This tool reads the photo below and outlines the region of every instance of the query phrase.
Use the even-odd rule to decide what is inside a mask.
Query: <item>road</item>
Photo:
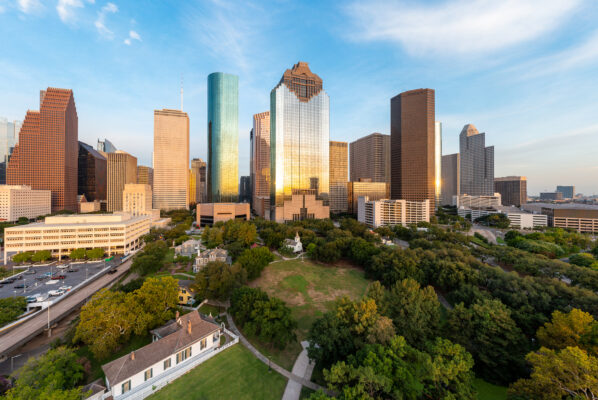
[[[117,272],[113,274],[105,274],[82,288],[70,294],[61,301],[55,305],[51,306],[49,311],[45,310],[18,326],[9,331],[0,337],[0,358],[6,356],[11,352],[45,330],[48,325],[48,318],[50,318],[50,325],[67,315],[75,308],[82,304],[95,293],[101,289],[111,284],[127,272],[131,265],[133,259],[130,259],[119,266]]]

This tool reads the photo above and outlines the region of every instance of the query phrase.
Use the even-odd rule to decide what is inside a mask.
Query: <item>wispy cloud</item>
[[[95,26],[100,34],[105,37],[109,38],[113,38],[113,32],[106,27],[105,23],[107,14],[113,14],[118,12],[118,7],[113,3],[108,2],[105,6],[104,5],[98,13],[98,16],[95,22]]]
[[[18,6],[20,10],[21,11],[26,14],[34,13],[39,11],[43,8],[43,4],[38,0],[18,0]]]
[[[501,1],[489,0],[463,0],[425,5],[415,2],[390,2],[386,0],[378,0],[374,3],[353,2],[345,9],[354,22],[353,33],[349,36],[356,41],[388,41],[400,44],[411,54],[485,54],[504,49],[536,39],[554,30],[570,17],[580,6],[583,0],[505,0]]]
[[[134,40],[142,41],[142,40],[140,36],[136,31],[132,30],[130,30],[129,33],[129,37],[124,40],[124,43],[127,45],[131,45],[133,39]]]
[[[73,19],[74,15],[74,8],[82,8],[83,4],[81,0],[59,0],[56,9],[60,18],[63,22],[67,22]]]

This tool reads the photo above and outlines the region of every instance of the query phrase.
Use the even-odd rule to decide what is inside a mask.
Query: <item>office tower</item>
[[[311,72],[307,63],[300,62],[285,71],[279,83],[271,92],[270,108],[271,124],[271,219],[279,222],[312,218],[329,218],[329,97],[322,87],[322,78]]]
[[[251,181],[250,176],[242,176],[240,177],[239,188],[239,202],[248,203],[252,202],[251,201]]]
[[[117,150],[116,152],[107,154],[107,169],[108,173],[107,186],[107,211],[111,212],[123,210],[123,191],[126,184],[136,183],[137,175],[137,158],[121,150]]]
[[[460,134],[460,180],[461,194],[466,194],[474,196],[481,195],[494,195],[494,146],[485,147],[485,133],[479,133],[475,126],[471,124],[465,125]]]
[[[358,210],[358,201],[359,197],[367,196],[372,201],[387,199],[390,197],[390,184],[383,182],[373,182],[370,180],[365,178],[355,182],[348,182],[348,213],[357,214]]]
[[[187,113],[177,110],[154,110],[154,145],[153,164],[154,174],[153,197],[153,208],[162,210],[185,209],[189,208],[188,178],[189,172],[189,119]]]
[[[7,185],[0,185],[0,221],[16,222],[22,217],[31,219],[50,214],[51,212],[51,191],[47,190],[32,190],[29,186]],[[29,239],[34,241],[36,239]]]
[[[390,183],[390,146],[391,139],[390,135],[384,135],[380,133],[373,133],[350,143],[350,180],[355,182],[361,179],[371,179],[372,182],[383,182]]]
[[[40,92],[40,111],[28,111],[20,131],[18,143],[14,149],[7,168],[7,183],[11,185],[26,185],[35,190],[50,190],[52,194],[52,211],[68,210],[76,212],[78,208],[77,200],[78,166],[78,118],[72,90],[52,88]]]
[[[148,184],[153,191],[153,168],[145,166],[138,166],[137,169],[137,183],[140,184]]]
[[[97,141],[97,151],[100,151],[106,153],[113,153],[117,151],[117,149],[108,139],[104,139],[102,142],[99,138]]]
[[[129,213],[134,216],[145,215],[150,215],[152,211],[152,202],[153,200],[151,187],[147,184],[133,184],[129,183],[124,186],[123,193],[123,211]]]
[[[194,158],[191,162],[191,170],[195,173],[196,177],[196,202],[199,203],[206,202],[207,198],[206,174],[207,168],[206,162],[201,159]]]
[[[267,111],[253,115],[253,128],[251,132],[251,164],[252,200],[252,206],[255,213],[260,216],[269,219],[270,201],[270,112]]]
[[[88,202],[98,201],[107,199],[107,159],[101,154],[90,146],[82,142],[79,142],[78,167],[78,195],[84,195]]]
[[[391,198],[422,202],[426,199],[430,200],[429,210],[435,210],[435,176],[436,172],[435,163],[435,92],[431,89],[418,89],[401,93],[391,99]]]
[[[556,192],[560,192],[563,194],[563,198],[566,199],[573,199],[575,194],[575,186],[564,186],[558,185],[556,189]]]
[[[453,205],[453,196],[460,196],[460,157],[459,153],[453,154],[442,156],[441,167],[441,205]]]
[[[440,204],[442,193],[442,184],[441,186],[442,178],[442,123],[436,120],[435,125],[435,151],[434,155],[435,175],[435,200],[436,206],[439,206]]]
[[[189,203],[193,204],[197,203],[197,178],[198,178],[194,170],[193,169],[189,169],[189,179],[188,183]]]
[[[514,206],[519,207],[522,205],[527,203],[527,181],[525,176],[509,176],[505,177],[494,178],[495,191],[501,195],[502,201],[502,205],[507,206]]]
[[[330,213],[348,213],[348,142],[329,141],[329,170],[330,192]]]
[[[0,118],[0,184],[6,184],[6,173],[7,165],[14,148],[18,141],[18,135],[22,125],[22,121],[16,121],[10,122],[5,118]]]
[[[239,197],[238,188],[239,181],[238,168],[238,76],[218,72],[208,75],[208,175],[207,179],[208,193],[208,202],[237,202]]]

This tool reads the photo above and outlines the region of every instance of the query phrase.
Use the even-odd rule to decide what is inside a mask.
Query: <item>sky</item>
[[[430,87],[436,92],[436,120],[443,122],[443,155],[458,152],[458,135],[465,124],[471,123],[486,134],[486,145],[495,145],[495,176],[527,175],[529,194],[555,190],[556,185],[575,185],[578,192],[598,195],[598,0],[537,0],[323,1],[209,1],[0,0],[0,117],[21,121],[28,109],[39,110],[39,90],[48,87],[73,88],[79,120],[79,139],[95,147],[98,138],[107,138],[119,148],[137,156],[139,165],[151,165],[153,142],[153,109],[180,108],[181,80],[184,88],[184,109],[190,116],[190,156],[206,159],[207,74],[218,71],[239,75],[239,175],[249,175],[249,136],[253,114],[269,110],[269,94],[286,70],[299,60],[308,62],[312,71],[320,76],[330,99],[330,139],[350,142],[373,132],[390,133],[390,98],[403,91]]]

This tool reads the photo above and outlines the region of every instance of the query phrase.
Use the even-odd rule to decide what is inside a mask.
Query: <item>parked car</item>
[[[70,273],[78,272],[80,270],[76,268],[70,268],[65,272]]]
[[[23,275],[19,275],[15,277],[15,279],[20,280],[24,279],[23,278]]]
[[[36,271],[33,269],[29,269],[24,272],[24,273],[28,275],[32,275],[36,274]]]
[[[58,275],[56,274],[52,276],[52,279],[56,280],[57,279],[64,279],[67,277],[64,275],[60,275],[62,274]]]
[[[13,278],[10,278],[8,279],[4,281],[3,280],[3,284],[11,284],[15,282],[17,280]]]
[[[50,290],[48,293],[48,295],[53,297],[62,295],[66,292],[65,291],[61,289],[57,289],[55,290]]]
[[[52,272],[48,272],[44,274],[44,276],[51,277],[53,275]]]
[[[53,279],[49,280],[45,283],[47,285],[51,285],[56,284],[60,281],[58,280]]]
[[[29,287],[29,285],[24,284],[20,283],[22,284],[18,284],[12,287],[15,289],[24,289]]]
[[[61,265],[57,265],[57,268],[61,269],[65,269],[70,267],[70,264],[63,264]]]
[[[63,290],[65,292],[69,292],[72,288],[72,286],[63,286],[59,287],[59,290]]]

